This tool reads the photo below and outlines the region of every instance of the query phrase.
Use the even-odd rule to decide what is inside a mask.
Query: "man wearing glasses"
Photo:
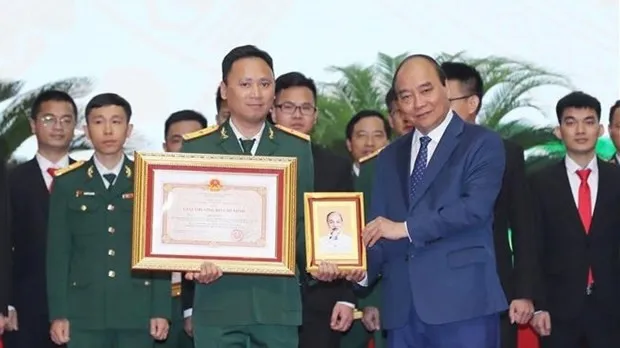
[[[46,292],[46,270],[45,263],[47,232],[49,193],[53,188],[53,172],[74,162],[68,155],[69,147],[74,135],[77,118],[77,107],[71,96],[64,92],[56,90],[43,91],[34,101],[30,115],[31,132],[36,136],[38,148],[34,158],[16,167],[9,176],[11,208],[13,260],[13,287],[11,293],[9,317],[5,344],[7,348],[58,347],[50,340],[47,297]]]
[[[339,348],[342,333],[350,328],[352,322],[355,298],[350,284],[345,281],[325,282],[318,282],[310,280],[301,283],[302,299],[302,324],[300,328],[299,343],[299,348]],[[275,123],[295,130],[305,134],[310,134],[317,120],[316,98],[317,94],[315,83],[310,79],[298,72],[292,72],[280,76],[276,80],[275,93],[276,98],[274,111],[272,115]],[[313,143],[312,150],[314,166],[314,188],[316,192],[353,192],[353,181],[350,165],[348,161]]]

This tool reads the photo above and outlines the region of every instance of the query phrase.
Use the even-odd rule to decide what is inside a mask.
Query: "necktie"
[[[428,148],[431,138],[427,136],[420,137],[420,147],[416,158],[414,163],[414,167],[410,177],[410,200],[413,200],[415,193],[416,188],[418,184],[422,181],[425,170],[427,166]]]
[[[108,189],[109,190],[110,190],[113,184],[115,179],[116,179],[116,174],[109,173],[107,174],[103,174],[103,176],[109,184]]]
[[[591,169],[582,169],[575,172],[580,177],[581,181],[578,192],[578,212],[585,230],[586,234],[589,234],[589,230],[591,225],[592,213],[591,191],[587,181],[589,176],[591,173]],[[591,268],[589,268],[588,275],[588,286],[591,286],[594,282],[593,276]]]
[[[56,168],[51,167],[46,169],[47,173],[52,177],[52,182],[51,180],[49,187],[48,185],[48,190],[50,193],[53,187],[53,183],[55,175],[55,171],[58,169]]]
[[[251,151],[253,146],[255,142],[255,139],[238,139],[240,140],[243,151],[243,153],[246,154],[251,155]]]

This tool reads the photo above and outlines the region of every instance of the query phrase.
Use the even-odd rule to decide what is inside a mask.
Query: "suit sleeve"
[[[194,295],[195,291],[195,282],[187,280],[183,277],[181,285],[181,292],[182,312],[193,308]]]
[[[151,301],[151,318],[161,318],[171,320],[171,315],[172,299],[170,273],[166,272],[152,272],[152,281],[153,285]]]
[[[63,184],[63,181],[57,178],[50,197],[47,242],[46,265],[47,291],[50,321],[61,319],[66,319],[68,314],[68,300],[67,295],[70,257],[71,253],[71,237],[68,230],[67,218],[69,193]]]
[[[12,250],[10,222],[9,197],[8,175],[6,166],[4,160],[0,165],[0,249],[0,307],[0,311],[3,315],[7,315],[7,309],[11,288]]]
[[[516,145],[509,144],[507,147],[508,161],[511,168],[511,179],[505,189],[509,189],[508,210],[509,223],[512,233],[512,242],[514,258],[514,274],[515,286],[514,293],[515,299],[533,299],[534,293],[534,284],[536,280],[536,274],[538,270],[538,259],[531,256],[536,249],[535,239],[534,218],[532,209],[530,189],[526,179],[523,149]]]
[[[375,170],[372,182],[371,197],[369,213],[366,220],[371,221],[380,216],[387,216],[387,204],[389,197],[387,196],[383,186],[386,182],[384,178],[384,171],[379,170]],[[384,260],[383,255],[384,242],[381,238],[378,242],[371,247],[367,249],[367,285],[369,286],[373,284],[378,280],[382,270]],[[376,160],[377,162],[375,168],[382,168],[385,162],[387,161],[386,152],[382,152]]]
[[[306,274],[306,260],[305,237],[305,224],[304,201],[304,193],[314,191],[314,165],[311,147],[311,143],[307,142],[302,148],[300,155],[298,156],[297,181],[298,185],[297,190],[297,207],[296,220],[297,224],[296,229],[296,261],[299,273],[300,274]]]
[[[542,262],[545,247],[544,242],[544,236],[542,232],[544,228],[544,208],[540,199],[537,193],[538,192],[537,187],[538,185],[536,173],[528,179],[531,195],[532,213],[533,211],[534,225],[533,231],[535,242],[535,248],[530,257],[534,258],[538,265],[541,265],[535,275],[534,292],[533,299],[536,310],[547,310],[547,303],[546,288],[544,280],[544,272],[542,268],[543,263]]]
[[[413,244],[424,246],[428,242],[434,241],[481,226],[492,218],[495,202],[501,188],[505,165],[505,153],[503,143],[500,137],[496,133],[487,132],[480,135],[480,141],[471,154],[471,159],[466,163],[465,176],[460,197],[451,202],[447,202],[435,210],[423,209],[414,209],[406,220],[407,227]],[[373,191],[373,201],[377,192]]]

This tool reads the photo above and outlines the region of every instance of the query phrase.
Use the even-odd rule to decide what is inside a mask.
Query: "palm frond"
[[[10,81],[0,80],[0,103],[1,103],[14,97],[19,93],[22,88],[24,84],[22,81]]]

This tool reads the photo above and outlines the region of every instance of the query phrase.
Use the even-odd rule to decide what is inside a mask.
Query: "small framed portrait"
[[[366,252],[362,242],[361,235],[364,225],[363,193],[359,192],[351,193],[328,193],[316,192],[314,193],[305,193],[304,198],[305,220],[305,232],[307,271],[309,272],[318,270],[319,263],[323,261],[337,264],[341,270],[366,269]]]

